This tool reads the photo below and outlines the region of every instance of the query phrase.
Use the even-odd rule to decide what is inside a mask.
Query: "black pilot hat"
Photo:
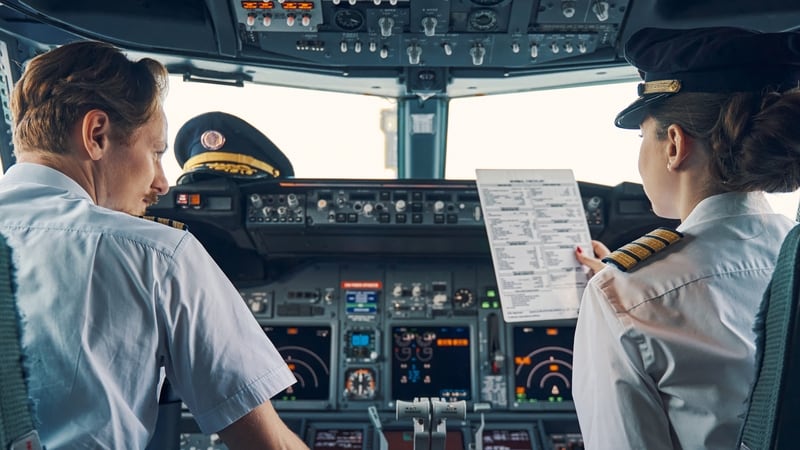
[[[646,116],[649,106],[677,93],[690,92],[722,93],[745,92],[760,92],[765,89],[785,90],[797,87],[800,80],[800,31],[765,33],[733,27],[716,27],[680,30],[674,29],[646,28],[638,31],[627,41],[625,48],[625,59],[637,68],[644,82],[638,85],[639,98],[617,115],[614,125],[626,129],[637,129]]]
[[[187,121],[179,130],[176,136],[174,146],[176,159],[183,169],[183,173],[179,178],[177,184],[183,184],[209,178],[222,176],[243,179],[276,178],[290,177],[294,175],[292,164],[273,142],[257,129],[243,119],[223,112],[216,111],[201,114]]]

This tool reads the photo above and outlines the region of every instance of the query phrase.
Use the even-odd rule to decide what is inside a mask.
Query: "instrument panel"
[[[277,407],[287,409],[363,410],[372,405],[379,410],[394,411],[396,400],[411,401],[418,396],[486,404],[494,410],[571,410],[571,356],[573,323],[527,323],[510,325],[503,322],[490,260],[438,262],[315,263],[301,268],[289,280],[240,290],[242,296],[277,347],[299,379],[298,384],[275,398]]]
[[[569,433],[578,435],[571,392],[573,321],[504,324],[490,258],[446,259],[417,262],[404,259],[380,259],[365,261],[318,261],[301,264],[284,274],[285,279],[269,283],[240,286],[240,294],[299,381],[273,398],[275,407],[312,448],[376,448],[378,430],[367,415],[368,407],[377,410],[390,449],[412,448],[413,423],[395,418],[398,400],[410,402],[419,397],[438,398],[450,402],[465,401],[469,412],[463,422],[448,421],[447,448],[460,449],[474,441],[481,413],[486,424],[486,448],[504,448],[505,442],[513,442],[516,448],[555,448],[541,441],[562,441],[564,423],[570,424]],[[496,428],[511,419],[525,425],[517,429]],[[187,433],[186,440],[202,438],[198,433]]]
[[[449,418],[441,435],[448,449],[575,449],[583,447],[572,398],[572,354],[575,320],[505,323],[476,187],[473,181],[355,180],[277,180],[242,182],[220,179],[175,186],[149,212],[153,215],[185,222],[232,279],[244,301],[299,381],[272,400],[285,422],[313,449],[380,449],[383,442],[391,449],[415,448],[415,422],[398,414],[400,405],[419,399],[435,399],[467,407],[463,417]],[[615,248],[658,226],[676,225],[653,215],[641,186],[627,183],[611,187],[578,182],[591,235]],[[183,412],[181,448],[224,448],[217,437],[201,434],[188,411]],[[398,214],[409,214],[412,220],[397,220]]]

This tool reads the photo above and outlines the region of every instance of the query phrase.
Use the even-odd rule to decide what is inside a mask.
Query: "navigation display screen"
[[[572,375],[574,331],[574,326],[542,326],[518,325],[513,328],[514,378],[514,401],[518,403],[557,403],[565,401],[572,401],[571,381]]]
[[[465,326],[410,326],[406,327],[392,327],[392,399],[410,401],[417,397],[427,397],[440,398],[446,401],[471,400],[471,377],[470,328]]]
[[[296,377],[297,382],[273,398],[275,400],[328,400],[330,395],[331,364],[332,346],[331,327],[311,325],[302,326],[281,326],[271,325],[262,327]]]

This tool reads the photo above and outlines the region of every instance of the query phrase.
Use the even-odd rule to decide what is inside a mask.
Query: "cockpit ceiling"
[[[646,26],[689,28],[703,26],[742,26],[769,32],[790,29],[800,26],[800,2],[789,0],[538,0],[313,0],[305,1],[191,0],[141,0],[121,2],[102,0],[11,0],[0,5],[0,28],[41,49],[79,38],[105,39],[133,52],[154,56],[167,64],[171,71],[194,80],[236,84],[251,82],[394,97],[413,95],[458,97],[630,80],[637,78],[622,56],[622,44],[635,31]]]

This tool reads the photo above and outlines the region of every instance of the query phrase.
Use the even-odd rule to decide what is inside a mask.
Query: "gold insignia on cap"
[[[238,175],[250,176],[254,175],[257,171],[256,169],[250,166],[243,164],[228,163],[216,162],[209,162],[204,164],[204,166],[212,170],[220,172],[224,172],[229,174]]]
[[[207,130],[202,134],[200,138],[200,142],[203,147],[208,150],[217,150],[221,148],[224,144],[226,140],[225,136],[220,132],[216,130]]]
[[[206,167],[214,170],[237,175],[254,175],[257,169],[269,174],[276,178],[280,176],[280,171],[271,165],[252,157],[242,154],[226,152],[206,152],[195,156],[186,161],[183,168],[184,174],[198,167]]]
[[[137,216],[143,219],[152,221],[178,229],[183,230],[189,230],[185,223],[176,220],[158,217],[152,216]]]
[[[680,80],[674,79],[669,80],[659,80],[642,83],[638,85],[639,96],[651,94],[666,93],[675,93],[679,92],[682,86]]]
[[[624,246],[616,250],[602,260],[603,262],[612,264],[616,266],[625,273],[638,263],[678,241],[683,237],[683,234],[675,230],[663,227],[660,227]]]

